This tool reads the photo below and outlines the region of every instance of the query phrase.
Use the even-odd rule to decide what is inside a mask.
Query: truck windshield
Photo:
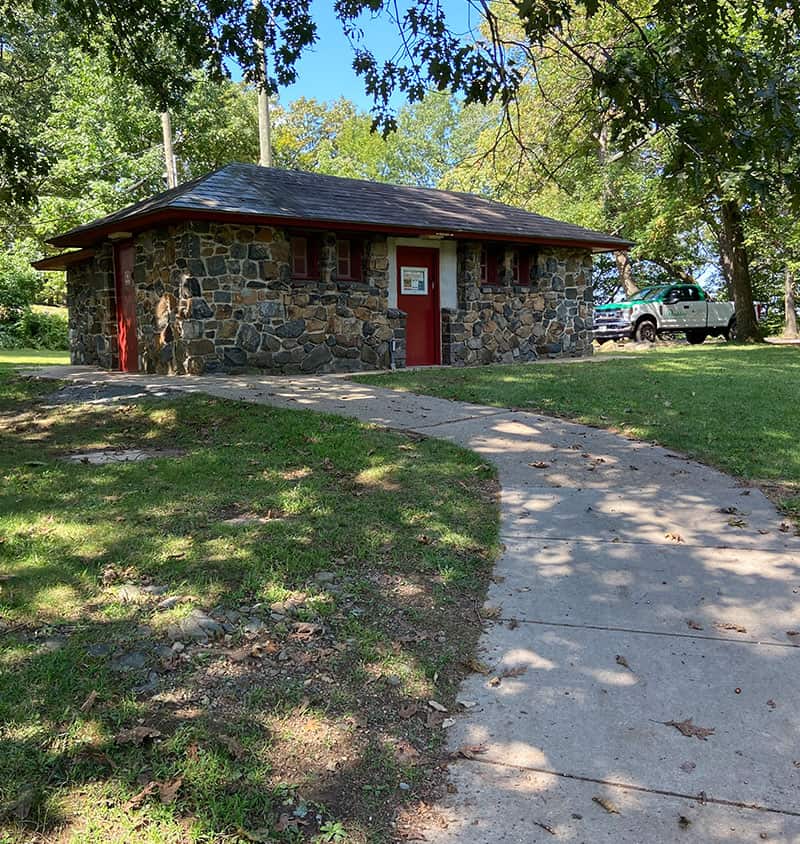
[[[648,301],[652,301],[656,299],[668,288],[662,285],[644,288],[632,298],[639,300]]]

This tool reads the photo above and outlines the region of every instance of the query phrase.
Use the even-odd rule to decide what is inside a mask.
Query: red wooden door
[[[408,366],[440,364],[441,360],[439,282],[438,275],[439,253],[437,249],[416,247],[398,246],[396,256],[397,260],[398,308],[407,313],[406,340],[406,362]]]
[[[124,372],[134,372],[138,370],[138,349],[136,319],[136,289],[133,277],[135,249],[133,243],[128,242],[115,246],[115,283],[118,337],[119,369]]]

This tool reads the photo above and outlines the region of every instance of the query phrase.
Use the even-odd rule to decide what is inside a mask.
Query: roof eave
[[[48,257],[31,262],[31,266],[36,269],[42,271],[65,270],[67,267],[90,260],[96,254],[97,249],[85,248]]]
[[[166,224],[195,220],[217,220],[262,225],[327,229],[331,228],[346,231],[368,231],[399,236],[429,236],[435,233],[442,233],[448,237],[460,239],[479,239],[552,245],[557,247],[587,249],[594,253],[628,250],[633,246],[633,242],[617,238],[584,239],[580,238],[563,238],[456,229],[439,226],[423,227],[395,226],[378,223],[276,216],[218,210],[191,209],[169,206],[164,208],[89,227],[80,227],[50,238],[47,242],[56,247],[89,247],[99,244],[112,233],[122,231],[135,233],[158,224]]]

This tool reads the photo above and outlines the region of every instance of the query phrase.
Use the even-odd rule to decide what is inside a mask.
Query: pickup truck
[[[704,342],[707,337],[720,335],[728,339],[735,339],[736,321],[733,302],[714,302],[700,286],[692,284],[667,284],[651,286],[643,289],[630,300],[596,306],[594,310],[594,338],[601,342],[610,339],[631,338],[639,341],[654,342],[661,333],[673,333],[684,332],[689,343],[696,344]]]

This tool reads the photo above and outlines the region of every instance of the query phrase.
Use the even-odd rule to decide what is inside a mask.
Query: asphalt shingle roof
[[[596,250],[612,250],[630,246],[630,241],[549,218],[468,193],[396,185],[246,164],[231,164],[221,169],[52,238],[51,242],[60,246],[87,245],[95,229],[99,239],[108,227],[116,224],[141,223],[154,214],[180,216],[181,212],[218,212],[221,218],[229,214],[260,216],[274,220],[327,222],[344,225],[374,225],[377,230],[408,229],[452,234],[582,243]]]

